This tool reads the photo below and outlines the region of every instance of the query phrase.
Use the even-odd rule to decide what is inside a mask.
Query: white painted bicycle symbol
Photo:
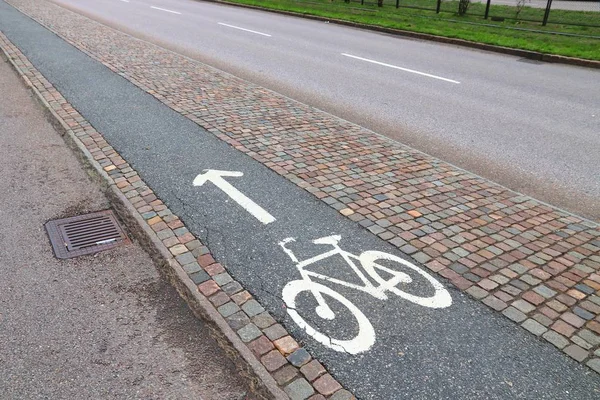
[[[302,279],[289,282],[283,289],[282,297],[287,307],[287,312],[296,324],[317,341],[333,350],[356,354],[369,350],[375,342],[375,331],[370,321],[355,305],[338,292],[310,279],[315,278],[365,292],[378,299],[388,300],[387,291],[414,303],[428,308],[442,308],[449,307],[452,303],[452,299],[448,291],[433,277],[412,263],[393,255],[378,251],[366,251],[357,256],[341,249],[338,244],[341,239],[341,235],[333,235],[314,240],[313,244],[331,245],[334,249],[300,262],[293,252],[285,246],[289,243],[294,242],[294,238],[286,238],[279,244],[296,265]],[[315,309],[316,314],[320,317],[327,320],[333,320],[336,316],[325,300],[324,294],[340,303],[350,311],[356,319],[358,324],[358,335],[350,340],[343,340],[331,338],[315,329],[297,312],[296,299],[299,294],[309,290],[318,304]],[[360,279],[363,285],[359,285],[330,277],[322,274],[306,270],[305,267],[336,255],[340,255]],[[420,297],[401,290],[397,285],[410,283],[414,280],[407,274],[376,263],[380,260],[388,260],[399,264],[404,267],[417,273],[430,283],[436,291],[429,297]],[[392,277],[385,280],[378,272],[379,270]],[[355,260],[359,262],[366,274],[357,266]],[[368,279],[366,275],[376,282],[376,286]]]

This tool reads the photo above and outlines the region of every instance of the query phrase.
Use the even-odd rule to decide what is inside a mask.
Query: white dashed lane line
[[[150,8],[162,11],[171,13],[180,15],[182,13],[175,11],[166,9],[158,7],[152,6],[150,6]]]
[[[268,37],[272,37],[270,36],[272,35],[264,33],[248,29],[220,22],[217,24],[224,26],[252,33]]]
[[[341,53],[343,56],[363,61],[383,66],[404,71],[415,74],[452,83],[457,84],[461,83],[458,81],[442,77],[414,70],[393,65],[373,60],[365,58],[344,53]]]

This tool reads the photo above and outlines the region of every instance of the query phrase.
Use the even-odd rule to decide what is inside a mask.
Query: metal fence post
[[[484,19],[488,19],[489,12],[491,0],[487,0],[486,6]]]
[[[399,4],[400,0],[396,0],[396,8],[398,9],[399,8]]]
[[[441,0],[437,0],[436,10],[436,14],[437,12],[439,15],[441,4]]]
[[[542,24],[544,26],[546,26],[551,8],[552,0],[548,0],[547,5],[544,16]]]

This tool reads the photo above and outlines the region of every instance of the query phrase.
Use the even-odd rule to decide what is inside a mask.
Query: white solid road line
[[[175,11],[174,11],[162,8],[153,6],[150,6],[150,8],[167,12],[180,15],[182,13]]]
[[[405,68],[385,63],[373,60],[352,55],[344,53],[340,53],[344,56],[376,64],[400,70],[407,72],[416,74],[444,81],[456,84],[461,84],[458,81],[426,73]]]
[[[218,24],[224,26],[236,29],[253,33],[261,35],[268,37],[272,37],[270,36],[272,35],[264,33],[252,30],[239,27],[231,25],[224,23],[219,22]]]

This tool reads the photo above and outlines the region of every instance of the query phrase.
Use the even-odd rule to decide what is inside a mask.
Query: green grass
[[[395,9],[395,0],[385,0],[384,7],[379,8],[373,0],[363,5],[358,2],[345,3],[341,0],[243,0],[225,0],[231,2],[252,5],[272,9],[289,11],[366,24],[430,34],[501,46],[594,60],[600,60],[600,12],[592,12],[551,10],[548,26],[541,26],[544,9],[525,7],[519,15],[519,20],[515,19],[516,7],[492,5],[490,15],[499,17],[510,18],[500,22],[483,19],[486,4],[472,3],[466,16],[457,16],[458,1],[443,1],[441,14],[437,14],[433,11],[410,8]],[[427,8],[435,10],[436,0],[400,0],[402,5]],[[598,36],[591,38],[557,35],[549,32],[558,32],[577,35]],[[544,33],[530,32],[504,28],[514,28],[544,31]],[[569,25],[573,23],[595,25],[599,26],[583,26]],[[485,26],[479,24],[489,24],[493,27]]]

